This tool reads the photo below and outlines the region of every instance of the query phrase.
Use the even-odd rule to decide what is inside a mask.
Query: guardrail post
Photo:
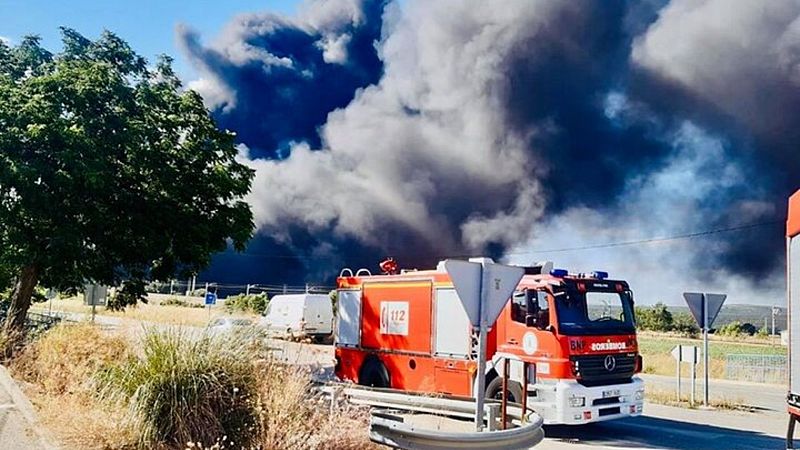
[[[521,398],[522,412],[521,423],[523,424],[526,422],[527,414],[528,383],[528,362],[524,361],[522,362],[523,366],[522,383],[522,400]]]
[[[508,358],[503,358],[503,371],[502,390],[501,413],[501,419],[502,421],[501,426],[504,431],[506,428],[507,404],[508,400],[508,386],[509,372],[510,362]]]
[[[488,404],[484,406],[484,410],[487,416],[488,431],[496,431],[497,429],[498,416],[500,407],[500,405],[494,404]],[[503,417],[503,421],[505,420]]]

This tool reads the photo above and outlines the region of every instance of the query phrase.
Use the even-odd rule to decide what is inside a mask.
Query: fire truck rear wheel
[[[486,388],[486,398],[501,400],[502,398],[502,377],[497,376],[489,382]],[[509,380],[507,385],[508,401],[516,403],[521,403],[522,397],[522,386],[517,382]]]
[[[383,388],[390,388],[390,378],[387,370],[383,363],[375,356],[369,357],[363,363],[359,372],[358,384],[365,386]]]

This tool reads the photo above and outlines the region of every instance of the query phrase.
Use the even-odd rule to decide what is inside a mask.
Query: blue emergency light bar
[[[578,278],[592,278],[601,280],[609,278],[608,272],[602,271],[594,271],[587,274],[586,273],[574,274],[572,275]],[[558,278],[562,278],[566,277],[570,275],[567,269],[554,269],[550,271],[550,275]]]

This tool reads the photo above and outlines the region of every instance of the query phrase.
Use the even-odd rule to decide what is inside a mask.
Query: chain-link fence
[[[786,357],[781,355],[732,354],[726,355],[725,378],[731,380],[736,380],[776,384],[784,384],[788,381],[787,361]]]
[[[266,294],[270,297],[280,294],[293,294],[304,293],[327,294],[336,287],[319,284],[293,285],[267,284],[244,284],[240,285],[219,283],[196,280],[180,281],[176,280],[168,283],[150,283],[147,288],[147,292],[171,295],[185,295],[201,297],[205,295],[207,289],[216,293],[220,299],[241,294]]]

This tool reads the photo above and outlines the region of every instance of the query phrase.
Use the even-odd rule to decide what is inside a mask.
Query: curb
[[[45,435],[41,424],[31,403],[11,376],[5,366],[0,365],[0,385],[8,392],[14,404],[15,408],[24,418],[28,422],[30,429],[36,437],[42,449],[49,450],[57,450],[61,448],[52,443],[48,436]]]

